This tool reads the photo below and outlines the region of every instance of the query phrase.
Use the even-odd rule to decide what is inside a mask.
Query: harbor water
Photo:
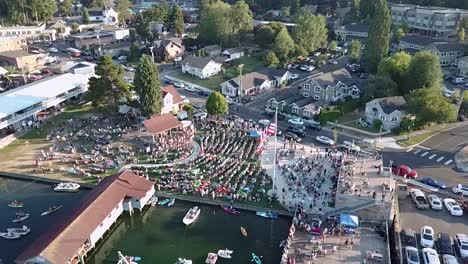
[[[252,252],[261,257],[264,264],[275,264],[280,262],[282,250],[279,246],[281,240],[286,239],[291,219],[286,217],[273,220],[256,216],[255,212],[241,211],[240,215],[235,216],[227,214],[220,207],[205,205],[197,205],[202,209],[199,217],[194,223],[187,227],[181,221],[189,209],[197,204],[177,200],[174,206],[169,208],[160,206],[152,207],[143,213],[132,216],[124,215],[90,257],[87,262],[95,264],[115,264],[118,259],[117,251],[121,251],[125,255],[142,257],[139,263],[148,264],[173,264],[180,257],[192,260],[194,264],[204,263],[209,252],[215,253],[221,249],[228,249],[233,250],[232,259],[225,259],[219,258],[217,263],[253,263],[251,260]],[[243,236],[240,231],[241,226],[245,228],[248,233],[247,237]]]

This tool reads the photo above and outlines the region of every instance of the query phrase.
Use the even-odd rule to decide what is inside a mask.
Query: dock
[[[53,179],[42,177],[24,174],[13,173],[9,172],[0,171],[0,177],[18,180],[33,182],[36,182],[46,184],[52,184],[50,185],[57,184],[65,181],[62,180],[54,179]],[[91,189],[95,187],[96,185],[85,183],[80,183],[80,188],[83,189]]]

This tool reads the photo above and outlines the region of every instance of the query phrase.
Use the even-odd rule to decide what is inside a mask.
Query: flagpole
[[[273,196],[277,195],[276,194],[276,169],[277,161],[276,163],[277,153],[277,131],[278,127],[277,122],[277,114],[278,108],[275,108],[275,118],[274,123],[275,121],[274,141],[274,148],[273,167]]]

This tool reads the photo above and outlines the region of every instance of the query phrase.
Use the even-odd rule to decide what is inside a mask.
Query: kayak
[[[241,232],[243,236],[247,237],[247,232],[245,228],[244,227],[240,227]]]
[[[229,206],[220,205],[223,210],[232,215],[237,215],[241,213],[233,208],[227,207]]]
[[[54,212],[62,208],[62,205],[58,206],[57,207],[55,206],[51,208],[48,209],[48,210],[41,213],[41,216],[44,216]]]
[[[24,207],[24,203],[15,201],[13,201],[7,205],[10,207],[15,208],[22,208]]]
[[[275,219],[279,218],[278,217],[278,214],[269,212],[256,212],[256,215],[259,216],[266,218]]]
[[[175,202],[175,198],[172,198],[168,204],[167,202],[167,207],[169,207],[173,206]]]
[[[21,216],[17,216],[17,218],[16,218],[11,222],[17,223],[15,222],[20,222],[27,219],[28,217],[29,219],[30,214],[25,214]]]
[[[252,255],[252,261],[253,261],[257,264],[262,264],[262,262],[260,258],[261,257],[258,257],[255,253],[251,253]]]
[[[172,200],[169,198],[167,198],[163,200],[158,202],[158,205],[164,205],[170,202]]]

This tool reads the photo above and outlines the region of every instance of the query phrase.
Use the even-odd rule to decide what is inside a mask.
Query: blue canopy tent
[[[343,213],[341,214],[340,215],[340,224],[345,225],[343,226],[358,227],[359,225],[359,221],[358,216],[348,214],[344,213]]]
[[[250,133],[250,137],[254,138],[258,138],[261,137],[261,133],[259,131],[255,130],[251,130]]]

